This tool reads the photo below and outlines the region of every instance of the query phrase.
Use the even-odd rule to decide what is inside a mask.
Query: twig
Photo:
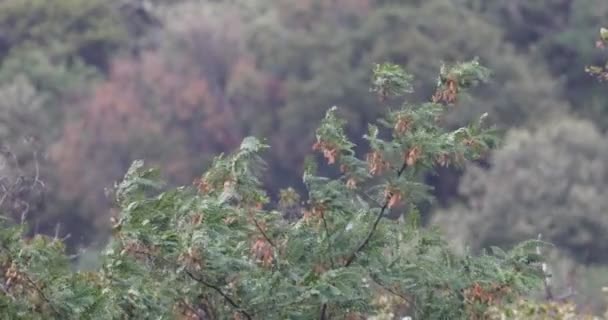
[[[181,299],[183,306],[193,314],[199,319],[203,319],[207,318],[207,313],[205,310],[199,309],[201,308],[196,309],[189,304],[185,299]]]
[[[320,312],[320,316],[319,319],[322,320],[326,320],[326,316],[327,304],[325,304],[327,303],[323,304]]]
[[[183,271],[192,279],[212,289],[222,296],[230,305],[249,320],[253,319],[249,313],[244,310],[225,293],[218,287],[205,281],[202,279],[195,276],[190,271],[186,270]]]
[[[373,225],[364,241],[354,250],[346,262],[345,267],[350,266],[355,259],[357,254],[365,248],[373,236],[381,219],[384,215],[385,212],[388,208],[390,200],[390,196],[387,198],[375,220]],[[402,166],[397,173],[397,177],[401,176],[407,167],[407,163],[404,162]]]
[[[351,254],[345,264],[345,268],[351,265],[354,261],[358,253],[364,249],[367,245],[373,236],[377,227],[385,212],[388,207],[388,200],[387,200],[381,209],[375,220],[373,225],[365,239]]]
[[[192,279],[206,286],[207,287],[212,289],[222,296],[227,302],[241,314],[246,317],[247,320],[251,320],[253,319],[251,315],[240,307],[232,298],[222,291],[219,287],[209,283],[202,279],[197,277],[192,273],[186,269],[182,270]],[[175,263],[168,260],[166,258],[154,255],[146,251],[136,250],[135,253],[139,253],[144,255],[152,259],[158,259],[170,265]]]
[[[545,291],[545,298],[548,300],[553,300],[553,294],[551,285],[550,280],[550,276],[548,270],[548,266],[546,262],[542,262],[541,269],[543,273],[543,283]],[[536,254],[540,256],[542,255],[540,244],[539,243],[536,247]],[[542,234],[538,234],[538,242],[542,241]]]
[[[57,241],[59,238],[60,229],[61,225],[59,222],[57,225],[56,223],[54,237],[54,241]]]
[[[51,309],[56,315],[60,316],[62,315],[56,308],[52,303],[49,298],[45,295],[41,288],[36,285],[36,284],[29,276],[25,275],[25,278],[32,286],[38,293],[45,302],[49,305]]]
[[[323,223],[325,231],[327,243],[329,254],[329,258],[332,269],[333,267],[334,269],[335,265],[333,258],[333,250],[332,245],[330,240],[329,231],[326,219],[324,214],[322,212],[321,216]]]
[[[15,303],[16,299],[7,289],[4,284],[0,283],[0,290]]]
[[[33,153],[34,157],[35,171],[35,181],[38,181],[40,176],[40,170],[39,166],[38,155],[37,151],[34,151]]]
[[[1,152],[9,156],[13,160],[15,167],[16,170],[19,176],[23,176],[23,172],[18,160],[16,156],[10,149],[10,147],[6,146],[5,146]]]
[[[275,244],[274,243],[270,238],[264,231],[259,224],[257,220],[258,219],[253,218],[254,223],[256,227],[261,233],[265,239],[271,246],[276,248]]]
[[[400,293],[388,287],[379,281],[376,277],[371,274],[370,273],[370,278],[378,285],[388,292],[400,298],[406,302],[406,303],[410,304],[412,303],[411,299]]]
[[[0,199],[0,207],[2,206],[8,195],[9,194],[5,192]],[[6,189],[3,185],[2,187],[6,190]]]
[[[367,198],[367,200],[372,202],[378,206],[382,207],[381,206],[383,205],[381,203],[371,196],[364,192],[357,192],[357,195],[362,196],[366,198]]]
[[[22,211],[21,216],[21,222],[20,220],[21,225],[25,225],[26,220],[27,216],[28,211],[29,212],[30,207],[28,203],[24,201],[19,199],[19,201],[23,203],[25,205],[25,209]]]
[[[24,272],[20,272],[25,280],[29,283],[40,296],[48,305],[53,312],[54,313],[58,316],[62,317],[62,314],[53,304],[50,299],[46,296],[41,288]],[[14,262],[15,261],[12,256],[10,252],[10,249],[4,242],[1,247],[5,250],[9,260]],[[8,290],[2,286],[3,290],[8,294]]]
[[[33,153],[34,160],[35,172],[34,180],[32,184],[32,188],[33,187],[37,184],[41,184],[39,185],[43,188],[45,188],[45,186],[44,182],[39,179],[40,177],[40,170],[38,157],[38,153],[39,152],[35,151]]]

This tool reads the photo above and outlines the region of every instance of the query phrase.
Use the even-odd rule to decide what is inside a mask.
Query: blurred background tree
[[[461,194],[467,199],[467,205],[436,216],[437,220],[448,226],[454,234],[463,237],[462,242],[478,249],[493,245],[504,246],[513,245],[518,239],[533,238],[540,232],[545,239],[570,253],[572,257],[582,263],[605,263],[608,239],[605,239],[608,228],[608,200],[605,196],[608,191],[608,147],[606,136],[600,133],[590,121],[561,118],[534,129],[511,130],[505,139],[504,146],[492,155],[489,169],[469,165],[460,185]],[[454,223],[460,220],[462,225],[458,228],[454,228]]]
[[[69,243],[73,246],[90,242],[99,230],[90,222],[92,217],[103,215],[100,209],[89,209],[91,213],[83,214],[82,208],[62,197],[58,191],[63,179],[58,173],[57,166],[50,158],[48,152],[61,136],[69,120],[82,116],[75,102],[83,100],[104,76],[111,56],[135,49],[145,34],[135,32],[136,26],[142,24],[133,18],[132,7],[109,1],[58,0],[53,2],[34,0],[18,1],[9,0],[0,2],[0,94],[2,117],[2,129],[0,133],[0,147],[10,154],[3,178],[37,177],[46,187],[36,190],[36,210],[30,210],[27,219],[34,225],[33,232],[49,233],[58,231],[63,235],[70,234]]]
[[[369,71],[374,62],[391,61],[405,65],[416,78],[422,97],[430,98],[433,88],[421,84],[431,82],[440,66],[427,61],[457,61],[479,56],[494,72],[493,84],[477,94],[482,98],[468,99],[444,120],[451,126],[461,125],[474,114],[487,110],[503,129],[513,125],[528,125],[529,120],[567,111],[570,106],[561,99],[558,85],[541,65],[536,65],[502,41],[502,31],[465,8],[444,0],[419,2],[325,1],[280,0],[271,6],[242,1],[206,2],[191,1],[157,7],[163,29],[157,37],[164,40],[139,54],[115,59],[105,83],[99,85],[96,92],[81,103],[83,116],[67,125],[63,136],[55,148],[55,162],[62,164],[61,175],[72,197],[96,199],[89,207],[98,208],[103,201],[103,188],[118,178],[132,160],[141,157],[156,161],[176,181],[183,183],[195,176],[205,164],[207,155],[230,149],[241,137],[251,134],[268,138],[273,148],[270,165],[274,169],[266,182],[276,195],[279,189],[290,186],[301,187],[300,177],[292,173],[301,170],[303,157],[309,150],[313,140],[312,131],[327,106],[338,105],[346,111],[351,133],[360,138],[366,129],[365,123],[383,111],[375,107],[372,95],[367,94]],[[458,173],[445,170],[441,179],[432,179],[444,204],[454,194]],[[93,162],[97,170],[88,170]]]
[[[585,74],[585,66],[591,63],[606,63],[602,59],[603,54],[592,46],[597,38],[597,30],[608,18],[608,2],[599,0],[555,0],[527,1],[523,0],[503,1],[461,0],[491,23],[496,25],[505,32],[505,40],[514,45],[519,52],[540,63],[547,65],[552,75],[564,85],[564,97],[575,106],[573,111],[592,120],[603,130],[608,129],[608,98],[605,94],[605,87],[595,81]]]
[[[101,67],[105,66],[111,54],[128,40],[128,35],[125,22],[112,7],[111,2],[99,0],[60,0],[51,2],[42,0],[10,0],[0,3],[0,27],[3,31],[0,37],[0,60],[7,56],[31,50],[42,49],[50,56],[56,59],[67,58],[71,60],[78,58],[89,64]]]

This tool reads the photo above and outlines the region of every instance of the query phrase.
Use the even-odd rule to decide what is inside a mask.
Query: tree
[[[328,105],[339,105],[348,123],[346,129],[357,145],[363,145],[368,122],[384,112],[367,93],[370,69],[376,61],[390,61],[404,64],[414,76],[414,99],[428,99],[433,93],[432,83],[441,60],[456,61],[479,55],[493,71],[495,81],[462,98],[466,103],[447,112],[443,118],[448,127],[457,128],[476,115],[488,110],[492,121],[502,128],[514,125],[524,125],[553,113],[562,113],[570,107],[560,100],[555,81],[550,78],[542,65],[533,63],[501,42],[502,32],[463,7],[444,0],[420,2],[322,1],[281,0],[272,2],[248,1],[186,1],[180,4],[160,5],[158,10],[162,23],[161,42],[137,55],[116,58],[106,80],[93,95],[81,103],[83,113],[76,113],[75,121],[65,128],[61,140],[54,149],[54,160],[60,167],[66,198],[87,198],[84,213],[100,217],[108,212],[103,189],[113,183],[134,159],[142,158],[159,165],[169,181],[182,184],[201,169],[215,152],[229,152],[245,135],[267,136],[273,149],[269,151],[268,161],[273,170],[264,180],[274,198],[281,188],[292,187],[300,191],[305,189],[298,175],[314,139],[314,129]],[[435,182],[437,197],[443,204],[454,195],[459,175],[444,167],[440,173],[454,177]],[[96,171],[87,169],[90,163],[95,163]],[[128,130],[121,124],[121,120],[130,123]]]
[[[48,156],[49,149],[58,140],[62,133],[62,127],[67,118],[72,118],[77,111],[72,102],[85,96],[90,85],[99,79],[99,74],[92,68],[79,63],[68,64],[55,61],[41,51],[32,50],[18,55],[12,55],[4,59],[0,65],[0,108],[2,116],[0,118],[0,136],[4,167],[1,174],[5,187],[2,192],[15,195],[15,190],[8,192],[13,188],[21,188],[23,193],[13,198],[22,204],[14,207],[15,201],[8,201],[2,204],[4,209],[18,216],[22,215],[24,203],[28,205],[26,220],[33,227],[29,230],[34,233],[42,232],[52,234],[59,232],[62,237],[71,234],[69,241],[70,245],[87,241],[91,231],[74,210],[70,210],[71,205],[59,197],[57,186],[61,178],[57,175],[56,168]]]
[[[488,111],[494,123],[503,128],[515,125],[525,125],[529,119],[539,119],[549,114],[562,112],[569,107],[559,99],[556,83],[549,77],[541,64],[534,64],[514,52],[512,47],[502,43],[502,32],[462,6],[443,0],[401,2],[397,1],[298,1],[299,6],[288,0],[278,1],[274,14],[253,26],[248,42],[252,51],[256,53],[257,64],[283,79],[284,100],[277,106],[279,116],[274,144],[278,157],[277,166],[300,164],[301,155],[306,153],[311,130],[322,115],[323,106],[333,104],[346,107],[350,121],[348,131],[354,135],[365,133],[367,121],[378,117],[382,111],[377,109],[371,99],[363,94],[368,79],[367,70],[375,61],[390,61],[406,66],[415,77],[416,98],[427,99],[433,92],[434,87],[426,85],[435,80],[435,70],[440,66],[436,61],[455,61],[478,55],[493,70],[496,81],[483,88],[460,108],[455,108],[445,116],[446,125],[453,127],[461,126],[474,115]],[[351,75],[344,82],[344,74]],[[449,191],[440,197],[448,197]]]
[[[25,177],[36,177],[36,181],[44,183],[44,192],[36,195],[36,205],[27,216],[32,232],[54,233],[58,229],[62,235],[71,235],[69,241],[70,247],[90,242],[96,232],[91,232],[92,228],[97,226],[87,221],[90,217],[83,213],[77,201],[60,193],[63,179],[58,173],[57,166],[49,156],[50,149],[62,135],[67,122],[83,116],[77,102],[89,93],[90,87],[102,78],[113,55],[140,47],[142,40],[150,34],[155,21],[131,3],[127,2],[88,0],[59,0],[50,2],[35,0],[18,1],[8,0],[0,2],[0,72],[2,120],[1,147],[3,151],[10,151],[10,176],[18,172]],[[15,95],[22,95],[15,100]]]
[[[594,193],[602,193],[606,179],[603,168],[597,165],[606,161],[606,147],[604,135],[589,121],[566,117],[539,124],[535,129],[515,130],[509,134],[503,150],[496,153],[487,167],[469,166],[461,185],[462,195],[467,204],[457,203],[452,207],[435,215],[435,222],[441,225],[447,233],[452,245],[460,250],[469,245],[476,249],[494,245],[506,245],[540,233],[557,245],[547,256],[549,271],[552,276],[544,294],[557,299],[566,299],[576,303],[578,308],[597,314],[606,310],[602,289],[606,275],[604,250],[601,246],[601,238],[606,230],[605,201]],[[587,72],[603,81],[606,74],[603,66],[589,66]],[[526,302],[519,305],[518,309],[556,310],[554,305],[530,305]],[[602,48],[607,39],[606,32],[603,28],[596,46]]]
[[[337,108],[331,108],[316,131],[314,149],[322,153],[327,164],[340,167],[342,175],[335,179],[317,176],[313,165],[306,169],[303,178],[309,192],[303,216],[290,223],[269,207],[267,194],[261,189],[260,172],[264,165],[261,155],[268,147],[254,137],[245,138],[236,152],[216,157],[212,165],[195,186],[175,188],[163,191],[156,170],[144,169],[142,161],[135,162],[116,189],[116,200],[121,212],[113,218],[113,239],[104,254],[103,266],[98,272],[70,273],[60,240],[39,236],[29,240],[20,240],[21,226],[0,228],[0,275],[3,285],[0,295],[0,311],[5,318],[26,317],[37,319],[91,318],[98,319],[177,317],[188,319],[361,319],[385,310],[378,296],[391,296],[407,307],[409,314],[425,319],[482,319],[490,306],[510,301],[539,283],[538,256],[530,250],[536,243],[524,243],[509,253],[496,248],[493,254],[459,256],[452,253],[437,234],[420,226],[417,205],[428,198],[428,186],[420,181],[420,174],[436,165],[458,164],[467,159],[476,159],[495,143],[491,130],[481,120],[453,131],[437,125],[437,117],[465,91],[486,79],[488,70],[473,61],[444,67],[433,102],[419,104],[405,103],[391,111],[378,124],[369,126],[368,141],[371,147],[364,160],[358,156],[346,134],[344,120],[339,117]],[[381,100],[411,91],[410,77],[395,64],[378,65],[374,71],[373,88]],[[402,211],[398,220],[387,219],[386,214],[397,210]]]
[[[51,149],[51,157],[56,165],[60,180],[59,191],[64,199],[80,199],[85,206],[94,208],[93,212],[84,212],[89,218],[107,222],[108,202],[103,189],[116,181],[133,160],[139,158],[150,158],[152,162],[163,166],[166,175],[173,184],[190,183],[194,172],[199,172],[211,159],[211,155],[225,150],[231,146],[236,146],[243,135],[237,121],[238,116],[230,102],[225,99],[225,88],[218,87],[215,78],[225,74],[202,71],[217,68],[227,67],[229,72],[245,77],[254,76],[247,61],[236,60],[218,51],[217,59],[211,58],[204,64],[174,55],[175,60],[164,54],[150,52],[142,55],[139,61],[124,59],[114,61],[108,79],[97,87],[91,97],[84,100],[84,108],[64,126],[61,140]],[[91,164],[99,169],[94,171],[90,170]],[[258,77],[251,80],[258,80],[265,81]],[[97,227],[105,227],[103,223]]]
[[[18,54],[32,50],[43,49],[55,59],[70,59],[79,58],[90,64],[103,68],[108,59],[111,52],[121,46],[127,39],[128,35],[126,25],[109,1],[89,0],[61,0],[50,2],[42,0],[9,0],[0,2],[0,26],[4,31],[0,39],[0,61],[8,55]]]
[[[3,139],[0,148],[2,168],[0,174],[2,182],[2,196],[0,200],[0,206],[2,210],[14,218],[30,218],[32,214],[36,215],[43,205],[40,194],[44,186],[40,176],[40,163],[42,159],[35,136],[38,126],[45,125],[41,121],[42,119],[35,116],[44,106],[46,97],[40,95],[25,77],[17,77],[14,83],[5,85],[0,87],[0,108],[2,116],[0,118],[0,135]]]
[[[519,51],[535,60],[546,64],[554,77],[561,80],[565,98],[576,107],[572,111],[589,119],[604,130],[608,127],[605,90],[601,85],[585,74],[584,66],[594,63],[601,63],[602,54],[592,46],[595,29],[608,19],[608,3],[601,0],[591,0],[573,1],[565,0],[533,1],[498,1],[460,0],[479,13],[489,22],[504,30],[504,39],[512,44]]]
[[[506,137],[504,147],[496,151],[491,157],[490,168],[484,169],[473,165],[468,168],[460,187],[461,194],[467,199],[468,205],[465,209],[457,207],[450,213],[437,215],[437,219],[450,227],[455,235],[460,235],[462,242],[478,248],[494,245],[506,246],[541,233],[546,240],[567,251],[579,261],[585,263],[606,262],[607,239],[603,239],[608,229],[608,202],[604,196],[608,179],[608,146],[605,138],[590,121],[561,118],[544,124],[535,129],[512,130]],[[460,226],[453,225],[460,219]]]

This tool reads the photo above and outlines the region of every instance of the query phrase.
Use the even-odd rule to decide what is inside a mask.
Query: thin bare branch
[[[258,222],[257,219],[253,218],[254,223],[257,229],[258,229],[265,239],[271,246],[276,248],[275,244],[274,243],[261,227]]]
[[[541,267],[544,276],[543,278],[543,282],[545,293],[545,298],[548,300],[553,300],[554,296],[553,295],[550,276],[548,268],[548,264],[545,262],[543,262]],[[542,255],[542,252],[540,244],[536,245],[536,254],[540,256]],[[538,234],[538,239],[539,243],[542,241],[542,234]]]

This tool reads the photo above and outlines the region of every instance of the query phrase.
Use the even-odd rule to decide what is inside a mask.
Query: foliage
[[[542,320],[576,320],[595,320],[600,318],[589,316],[582,316],[576,312],[576,307],[572,304],[568,304],[553,302],[539,302],[520,300],[515,303],[505,306],[491,308],[488,313],[487,318],[493,320],[500,320],[504,319],[523,320],[533,319]]]
[[[31,204],[25,216],[31,225],[30,232],[52,234],[58,231],[63,236],[70,235],[69,246],[90,241],[91,225],[80,218],[84,215],[58,193],[56,186],[62,178],[56,173],[55,167],[48,155],[48,151],[61,135],[65,122],[79,117],[79,111],[73,102],[87,95],[89,89],[98,79],[111,55],[126,44],[128,36],[126,26],[117,8],[109,1],[60,0],[51,2],[34,0],[18,1],[8,0],[0,3],[0,71],[0,107],[2,111],[2,128],[0,135],[3,157],[8,159],[2,173],[3,184],[24,190],[2,190],[3,194],[11,194],[12,201],[3,202],[3,207],[11,214],[22,216],[23,203]],[[35,188],[30,188],[31,180],[35,182]],[[22,203],[11,208],[14,203]]]
[[[52,98],[54,102],[47,107],[58,109],[61,104],[61,99],[71,98],[75,95],[86,91],[87,87],[96,81],[99,77],[96,71],[92,68],[80,62],[68,63],[63,63],[56,61],[50,56],[42,50],[29,50],[18,55],[11,55],[2,60],[0,71],[0,83],[5,83],[13,81],[15,77],[24,76],[28,78],[36,89],[44,92]]]
[[[246,135],[266,136],[273,147],[266,158],[273,169],[263,180],[274,198],[286,186],[301,191],[305,188],[298,176],[314,138],[314,128],[323,115],[326,106],[338,105],[348,123],[346,130],[358,146],[363,145],[368,120],[377,118],[383,111],[368,93],[369,70],[378,60],[404,64],[414,76],[411,87],[417,89],[411,99],[427,99],[434,93],[433,82],[441,61],[460,61],[477,54],[493,71],[493,81],[469,95],[462,95],[458,108],[450,108],[441,118],[450,129],[460,127],[474,117],[488,110],[490,120],[501,128],[524,124],[568,109],[568,105],[560,100],[555,81],[550,78],[544,68],[517,54],[501,41],[502,32],[467,9],[444,0],[417,2],[375,2],[367,0],[330,2],[317,0],[283,0],[272,2],[241,0],[237,1],[185,1],[181,3],[160,4],[158,10],[162,25],[158,44],[141,51],[139,55],[116,57],[110,65],[107,79],[71,113],[74,121],[62,127],[62,138],[54,147],[51,158],[57,165],[62,198],[83,200],[79,207],[70,209],[82,216],[107,217],[107,202],[103,189],[114,182],[134,159],[143,158],[160,167],[171,184],[181,184],[201,170],[215,152],[229,152]],[[454,194],[455,183],[445,179],[437,183],[437,195],[443,203]]]
[[[61,124],[65,120],[69,105],[68,101],[84,95],[91,84],[98,78],[98,74],[92,69],[80,63],[68,64],[54,62],[49,56],[40,51],[32,50],[16,56],[10,56],[3,60],[0,66],[0,107],[2,111],[2,129],[0,133],[3,146],[16,148],[23,139],[35,139],[40,149],[45,149],[59,138],[61,131]],[[13,150],[18,156],[22,154]]]
[[[589,121],[561,118],[546,123],[533,130],[512,130],[506,137],[504,146],[491,156],[491,168],[485,169],[473,166],[468,168],[460,188],[462,195],[468,199],[468,208],[454,209],[450,214],[437,216],[438,221],[453,230],[466,243],[478,248],[494,245],[508,245],[541,233],[546,240],[567,251],[582,262],[606,262],[606,245],[608,239],[604,239],[608,225],[606,193],[608,150],[605,137]],[[457,227],[454,223],[460,219],[461,224]]]
[[[549,292],[556,290],[555,295],[567,297],[585,311],[598,314],[605,309],[605,302],[601,299],[600,287],[605,285],[605,250],[601,245],[601,239],[606,229],[606,206],[601,196],[593,196],[598,192],[603,194],[606,177],[598,165],[605,162],[606,152],[605,138],[591,122],[565,118],[557,119],[537,126],[534,130],[514,130],[509,134],[503,150],[497,152],[487,168],[472,166],[468,168],[461,186],[461,193],[468,200],[468,205],[457,204],[436,214],[435,219],[448,234],[452,246],[462,250],[464,245],[472,245],[477,249],[493,245],[506,245],[540,233],[558,246],[548,259],[552,276]],[[603,81],[604,71],[602,66],[587,67],[587,71]],[[597,47],[603,47],[607,31],[601,28]],[[572,169],[582,163],[586,170]]]
[[[122,182],[115,187],[119,214],[113,218],[113,238],[103,256],[103,265],[99,271],[70,273],[67,257],[60,254],[62,247],[60,240],[38,236],[30,240],[20,240],[22,226],[4,226],[1,230],[0,262],[2,286],[0,301],[3,318],[58,319],[142,319],[179,317],[187,319],[361,319],[386,309],[379,297],[389,295],[405,305],[409,314],[422,319],[480,319],[491,305],[512,301],[538,284],[540,274],[537,265],[540,257],[531,250],[535,243],[523,243],[508,253],[497,248],[478,256],[453,254],[435,231],[420,228],[417,205],[428,198],[428,187],[418,179],[421,172],[431,170],[436,164],[447,165],[477,158],[495,143],[490,131],[479,121],[454,131],[446,130],[437,124],[436,118],[445,112],[448,98],[422,104],[402,103],[376,125],[370,125],[366,139],[371,146],[365,160],[359,158],[335,107],[330,109],[316,132],[315,149],[322,152],[326,162],[340,167],[342,175],[335,179],[319,176],[310,168],[302,176],[309,193],[302,217],[290,222],[270,207],[268,196],[261,188],[262,154],[269,146],[254,138],[245,138],[236,152],[216,157],[209,169],[195,186],[165,189],[157,171],[144,168],[142,161],[134,162]],[[389,79],[374,91],[382,96],[389,92],[401,94],[410,77],[394,66],[379,66],[374,74],[374,84]],[[453,65],[450,70],[468,70],[480,76],[483,68],[474,63]],[[464,92],[477,82],[454,78],[458,92]],[[385,216],[397,210],[401,218],[393,221]]]
[[[513,130],[508,134],[503,147],[491,156],[491,168],[469,167],[460,187],[461,194],[468,199],[469,206],[465,209],[455,209],[451,214],[436,216],[463,238],[463,242],[481,248],[490,245],[507,245],[542,233],[544,238],[569,252],[583,262],[598,262],[605,258],[604,237],[608,228],[606,179],[608,151],[604,136],[588,121],[565,118],[552,121],[533,130]],[[462,218],[459,228],[452,223]]]
[[[512,44],[522,53],[534,60],[547,65],[552,75],[563,83],[564,97],[574,105],[574,112],[591,120],[602,129],[606,129],[608,125],[605,90],[602,85],[596,82],[585,73],[584,67],[592,63],[603,65],[602,52],[595,50],[592,44],[597,26],[604,24],[608,17],[608,2],[601,0],[582,0],[578,1],[560,0],[511,1],[458,0],[483,16],[486,20],[504,31],[504,40]]]
[[[80,63],[63,63],[53,59],[42,51],[31,50],[17,55],[11,55],[2,60],[0,67],[0,144],[3,166],[1,174],[3,184],[12,188],[1,189],[3,193],[12,194],[2,205],[6,213],[15,214],[19,220],[24,208],[24,203],[31,205],[27,210],[26,219],[32,226],[30,230],[34,233],[42,232],[53,234],[58,230],[63,236],[71,232],[70,245],[84,241],[83,235],[91,233],[75,211],[70,209],[56,191],[57,182],[62,178],[57,176],[55,167],[48,157],[48,151],[61,135],[63,123],[76,115],[72,101],[87,95],[87,89],[99,79],[99,74],[92,68]],[[35,187],[31,188],[33,180]]]
[[[9,0],[0,2],[0,28],[4,30],[0,39],[0,61],[8,55],[17,55],[32,50],[43,50],[56,59],[70,59],[79,58],[90,64],[103,68],[111,53],[125,42],[128,36],[126,27],[120,16],[109,1],[91,0],[57,0],[52,2],[41,0]]]
[[[87,218],[107,221],[107,203],[103,188],[119,178],[132,159],[143,158],[155,159],[152,163],[163,164],[166,174],[173,183],[190,183],[193,172],[200,171],[203,165],[210,160],[210,155],[222,151],[228,146],[237,145],[241,135],[235,121],[235,115],[230,105],[221,101],[225,98],[216,92],[215,84],[209,79],[201,78],[199,70],[191,67],[197,62],[189,60],[167,61],[164,56],[152,53],[143,56],[137,64],[124,60],[114,61],[108,80],[98,86],[90,97],[83,101],[85,107],[78,118],[73,119],[64,126],[61,140],[51,148],[50,157],[57,165],[57,173],[61,178],[58,190],[67,199],[80,199],[84,204],[97,210]],[[200,67],[213,67],[215,61],[211,60],[208,64]],[[91,164],[99,170],[90,170]],[[238,63],[234,68],[242,68]]]
[[[412,84],[416,89],[415,98],[426,99],[435,92],[433,86],[427,85],[436,77],[437,61],[459,61],[477,54],[494,72],[494,81],[477,92],[458,108],[451,109],[443,118],[447,126],[456,127],[463,125],[471,118],[486,111],[491,114],[493,122],[502,127],[525,124],[528,119],[541,118],[550,113],[564,111],[569,107],[559,100],[555,85],[540,65],[535,65],[516,53],[501,41],[501,32],[461,6],[442,0],[400,2],[388,1],[351,1],[329,2],[316,0],[296,2],[306,4],[296,5],[290,0],[280,0],[276,10],[254,25],[247,42],[262,69],[269,70],[280,77],[285,98],[277,107],[280,116],[273,145],[280,156],[278,166],[298,163],[307,150],[304,138],[313,139],[310,135],[311,129],[322,114],[322,106],[333,105],[348,107],[344,115],[350,120],[348,130],[357,136],[366,130],[366,119],[376,118],[381,112],[364,92],[368,79],[367,71],[376,61],[389,61],[406,66],[416,79]]]
[[[21,135],[20,139],[29,138],[36,136],[35,128],[45,124],[40,122],[44,120],[34,116],[42,111],[46,98],[44,95],[39,95],[27,77],[21,76],[13,79],[13,83],[4,85],[0,89],[0,95],[1,99],[0,106],[2,116],[0,122],[0,134],[4,139],[3,143],[8,144],[20,142],[18,136]]]
[[[17,77],[13,83],[0,86],[0,136],[3,140],[0,151],[1,166],[0,173],[0,188],[2,195],[0,199],[0,207],[5,214],[17,219],[28,218],[33,214],[37,214],[42,205],[40,193],[45,188],[40,179],[40,156],[35,135],[37,128],[46,124],[43,119],[35,116],[44,106],[46,97],[39,94],[26,77]]]
[[[606,205],[602,198],[605,178],[603,164],[607,155],[603,136],[587,121],[565,119],[549,122],[535,130],[510,131],[503,148],[493,155],[491,169],[470,168],[461,186],[462,193],[470,199],[471,223],[476,224],[475,235],[471,234],[469,240],[474,242],[476,247],[498,244],[503,245],[541,233],[551,242],[570,251],[584,261],[602,261],[604,249],[598,241],[606,227],[605,215]],[[506,230],[502,227],[506,224],[512,226]]]

